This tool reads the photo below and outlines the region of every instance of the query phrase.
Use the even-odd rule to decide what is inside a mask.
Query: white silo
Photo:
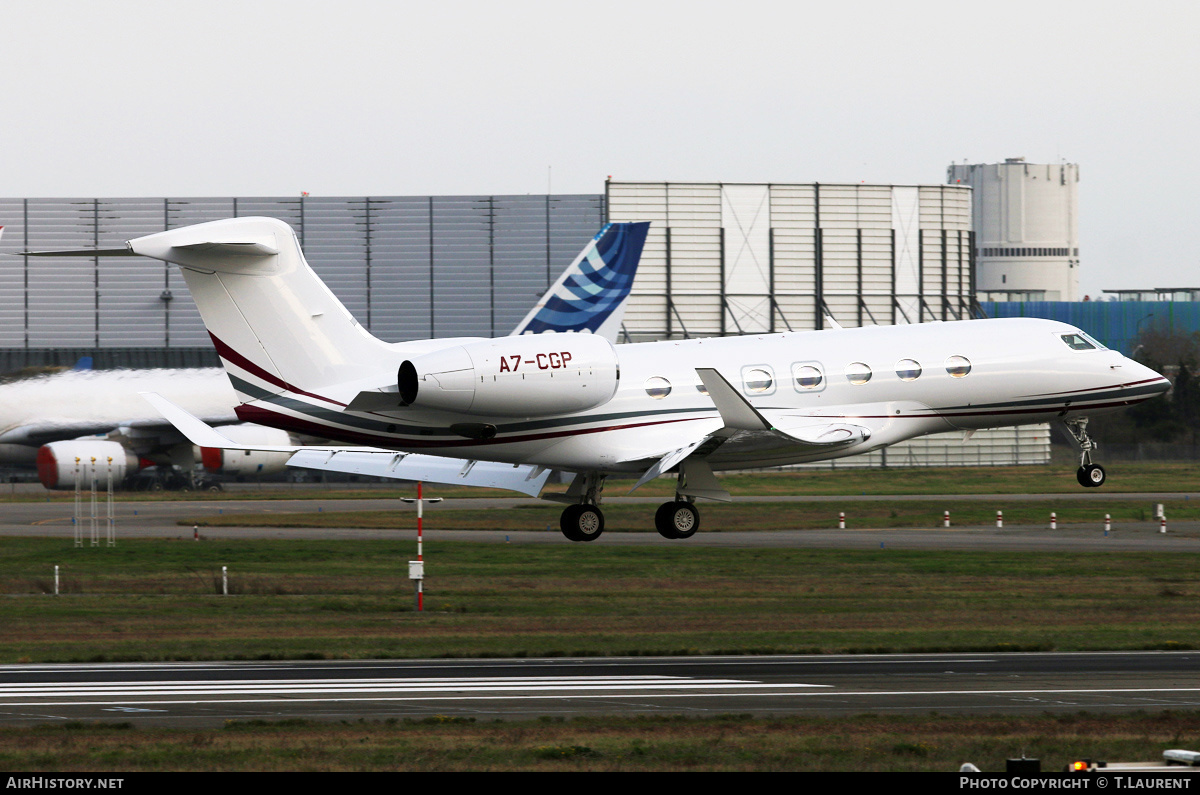
[[[1078,189],[1079,169],[1077,164],[1032,164],[1019,157],[992,164],[952,164],[948,170],[948,183],[972,186],[972,221],[976,262],[975,287],[979,300],[1032,300],[1079,301]]]

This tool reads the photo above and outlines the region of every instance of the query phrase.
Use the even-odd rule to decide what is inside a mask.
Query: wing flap
[[[424,481],[444,484],[506,489],[537,497],[550,474],[550,470],[537,466],[508,464],[496,462],[472,461],[417,454],[394,453],[378,450],[327,450],[306,448],[297,451],[287,462],[288,466],[413,481]]]

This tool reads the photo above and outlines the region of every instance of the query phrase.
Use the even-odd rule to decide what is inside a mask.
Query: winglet
[[[201,447],[229,449],[243,447],[226,437],[202,421],[155,392],[139,392],[139,394],[157,410],[192,443]]]
[[[720,414],[726,428],[742,430],[770,430],[772,426],[717,370],[709,368],[696,368],[697,373]]]

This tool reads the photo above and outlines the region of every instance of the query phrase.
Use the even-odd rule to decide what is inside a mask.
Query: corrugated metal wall
[[[511,330],[603,223],[603,197],[598,195],[299,198],[0,199],[0,253],[11,255],[22,251],[119,247],[127,239],[185,225],[237,216],[262,215],[283,219],[296,229],[310,264],[356,317],[378,337],[390,341],[451,336],[499,336]],[[146,258],[33,258],[0,256],[0,368],[33,363],[62,363],[60,351],[105,350],[104,361],[125,362],[125,349],[163,349],[163,364],[179,362],[178,351],[191,348],[202,361],[185,358],[186,364],[217,364],[202,323],[178,270]],[[145,350],[136,357],[138,366],[146,366]]]
[[[970,318],[972,306],[971,273],[970,190],[966,187],[809,184],[642,183],[609,181],[606,194],[609,221],[653,221],[625,325],[632,340],[823,328],[827,313],[843,326],[909,323]]]

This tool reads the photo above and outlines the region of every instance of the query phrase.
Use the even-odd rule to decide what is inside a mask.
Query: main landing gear
[[[1066,428],[1080,446],[1081,450],[1081,464],[1077,472],[1077,480],[1083,487],[1100,487],[1106,480],[1106,473],[1103,467],[1092,462],[1091,453],[1097,446],[1085,429],[1089,420],[1084,417],[1063,421]]]
[[[595,541],[603,532],[605,524],[603,513],[598,506],[603,488],[604,475],[599,473],[587,473],[576,477],[562,499],[571,501],[560,515],[560,528],[564,536],[571,541],[584,542]],[[675,500],[661,504],[655,515],[655,528],[662,537],[673,540],[691,538],[700,527],[699,511],[690,498],[677,494]]]
[[[563,511],[560,517],[560,528],[564,536],[571,541],[585,542],[593,541],[604,532],[604,518],[599,506],[604,483],[605,475],[601,473],[590,472],[585,474],[577,475],[569,487],[565,497],[572,501]]]
[[[689,538],[699,530],[700,520],[699,512],[693,503],[677,497],[675,501],[663,503],[656,512],[655,519],[655,526],[660,535],[668,539],[684,539]]]

